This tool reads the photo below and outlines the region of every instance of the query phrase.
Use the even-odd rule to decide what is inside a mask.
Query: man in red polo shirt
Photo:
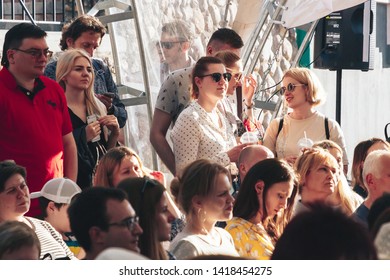
[[[46,32],[37,26],[29,23],[21,23],[11,28],[5,35],[1,64],[3,68],[0,72],[0,127],[1,134],[0,141],[0,160],[12,159],[19,165],[24,166],[27,170],[27,183],[31,192],[39,191],[48,180],[57,177],[67,177],[75,181],[77,177],[77,150],[72,133],[72,127],[63,90],[55,81],[42,76],[47,62],[47,57],[50,52],[46,42]],[[38,202],[33,200],[27,216],[36,216],[40,214]]]

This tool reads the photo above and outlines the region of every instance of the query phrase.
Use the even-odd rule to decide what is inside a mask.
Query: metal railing
[[[40,27],[46,31],[61,31],[63,23],[68,22],[78,15],[75,0],[0,0],[0,29],[8,29],[22,21],[29,21],[35,24],[39,24]],[[88,9],[94,5],[98,0],[90,0],[83,3],[86,9]]]

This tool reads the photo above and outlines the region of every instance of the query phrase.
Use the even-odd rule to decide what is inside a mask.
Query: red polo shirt
[[[54,81],[41,75],[36,81],[35,87],[33,92],[29,92],[18,86],[12,74],[4,66],[0,72],[0,161],[8,159],[13,159],[17,164],[26,168],[27,172],[27,184],[31,192],[39,191],[48,180],[57,177],[63,177],[63,144],[62,137],[72,131],[72,127],[68,111],[65,95],[61,87]],[[40,214],[38,199],[32,199],[30,209],[28,216],[35,216]]]

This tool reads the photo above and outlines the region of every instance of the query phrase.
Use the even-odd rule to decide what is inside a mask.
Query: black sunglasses
[[[224,74],[219,73],[215,73],[209,74],[199,76],[197,76],[201,78],[210,76],[214,81],[215,82],[219,82],[221,79],[223,77],[225,81],[229,82],[231,80],[232,76],[232,74],[227,72],[228,73],[222,73]]]
[[[290,83],[286,86],[288,87],[281,87],[280,91],[282,95],[287,91],[292,92],[295,90],[295,87],[300,86],[307,86],[307,84],[294,84]]]

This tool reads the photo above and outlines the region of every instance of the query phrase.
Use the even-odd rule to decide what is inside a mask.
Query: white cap
[[[41,197],[43,197],[56,203],[70,204],[73,197],[77,194],[81,192],[80,187],[73,181],[67,178],[55,178],[48,181],[43,187],[40,192],[34,192],[30,194],[30,199]]]

